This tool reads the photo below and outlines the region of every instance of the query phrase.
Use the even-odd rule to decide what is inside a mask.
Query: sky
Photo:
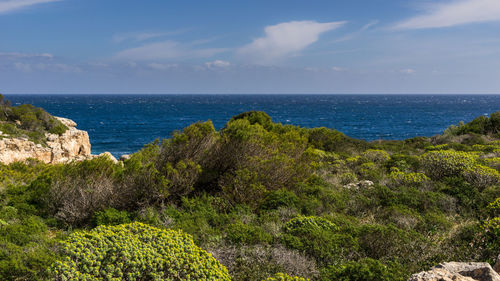
[[[292,94],[325,93],[331,94],[372,93],[403,94],[500,94],[500,0],[302,0],[250,0],[226,0],[0,0],[0,92],[5,94],[28,93],[80,94],[107,93],[163,94],[172,93],[223,93],[288,93]]]

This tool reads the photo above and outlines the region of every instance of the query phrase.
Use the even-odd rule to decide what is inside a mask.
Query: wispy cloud
[[[120,43],[124,41],[137,41],[135,42],[145,41],[150,39],[161,38],[169,36],[181,34],[189,30],[187,29],[180,29],[178,30],[166,32],[137,32],[119,33],[114,35],[112,39],[115,43]]]
[[[25,53],[9,52],[11,53],[0,52],[0,58],[9,59],[18,59],[33,58],[52,59],[55,57],[51,54],[47,53],[35,54],[29,53]]]
[[[150,63],[146,65],[153,70],[165,71],[166,70],[178,68],[180,66],[177,64],[170,64],[154,63]]]
[[[231,64],[231,63],[227,61],[220,60],[216,60],[211,62],[207,62],[206,61],[205,66],[210,69],[215,69],[226,68],[232,65]]]
[[[394,29],[413,29],[436,28],[448,27],[472,23],[495,21],[500,21],[500,0],[456,0],[443,4],[431,5],[425,13],[406,20],[395,25]]]
[[[83,72],[81,68],[77,66],[61,63],[31,63],[19,62],[15,62],[13,65],[15,69],[22,72],[26,72],[41,71],[45,72],[47,71],[51,72],[66,73],[78,73]]]
[[[362,26],[359,30],[352,33],[346,35],[340,38],[333,41],[333,43],[335,43],[347,41],[351,40],[355,38],[364,32],[368,30],[379,23],[379,20],[374,20]]]
[[[138,47],[127,49],[120,52],[115,56],[117,59],[138,60],[148,61],[149,60],[167,60],[172,59],[195,58],[211,57],[212,56],[219,53],[225,52],[228,49],[220,48],[194,48],[189,44],[184,44],[174,41],[165,41],[163,42],[151,43]]]
[[[34,5],[39,4],[61,1],[63,0],[0,0],[0,14],[5,13],[6,13],[24,8]]]
[[[293,21],[265,27],[265,36],[254,40],[253,42],[239,49],[236,53],[241,57],[254,63],[265,64],[269,64],[281,59],[285,58],[298,53],[317,41],[322,33],[333,30],[340,27],[346,23],[345,21],[337,22],[320,23],[315,21]]]

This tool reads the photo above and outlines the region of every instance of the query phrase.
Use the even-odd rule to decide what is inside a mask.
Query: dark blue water
[[[212,120],[216,128],[220,129],[233,115],[250,110],[261,110],[267,112],[274,121],[306,127],[318,127],[323,126],[339,130],[352,137],[368,140],[383,139],[403,139],[419,136],[430,136],[440,133],[450,125],[463,121],[469,121],[476,117],[500,110],[500,95],[6,95],[15,104],[29,103],[43,108],[54,115],[70,118],[78,123],[78,128],[89,132],[93,154],[108,151],[117,156],[134,152],[155,139],[169,137],[172,131],[181,129],[196,121]]]

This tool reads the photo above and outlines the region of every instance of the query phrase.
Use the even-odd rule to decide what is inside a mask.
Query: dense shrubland
[[[68,129],[65,125],[41,108],[34,107],[33,105],[27,104],[16,106],[11,105],[10,101],[6,100],[2,94],[0,94],[0,130],[5,136],[12,137],[24,137],[37,143],[44,144],[45,140],[46,140],[45,133],[49,133],[61,135]],[[2,134],[0,134],[0,138],[2,138]]]
[[[105,275],[114,280],[162,280],[203,279],[265,280],[406,280],[410,273],[420,271],[442,261],[492,261],[500,253],[500,142],[496,139],[496,115],[446,130],[444,135],[429,138],[415,138],[407,140],[366,142],[352,139],[337,131],[324,128],[309,129],[275,123],[263,112],[247,112],[234,117],[220,131],[216,131],[211,122],[199,122],[173,134],[170,139],[152,142],[122,163],[116,164],[105,157],[63,165],[46,165],[35,161],[0,166],[0,280],[104,280]],[[170,258],[178,254],[183,259],[156,262],[163,252]]]

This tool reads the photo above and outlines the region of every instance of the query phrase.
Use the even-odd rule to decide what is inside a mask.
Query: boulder
[[[361,188],[366,189],[372,188],[374,184],[372,181],[367,180],[363,180],[356,183],[351,183],[344,185],[344,188],[357,190]]]
[[[119,158],[119,161],[124,161],[130,159],[131,156],[127,154],[123,155]]]
[[[458,281],[500,281],[500,276],[488,263],[472,262],[448,262],[437,265],[428,271],[415,274],[410,277],[409,281]]]
[[[104,152],[96,156],[93,157],[106,157],[113,161],[114,164],[118,163],[118,160],[109,152]]]
[[[493,268],[497,273],[500,273],[500,254],[497,258],[495,265],[494,264]]]

